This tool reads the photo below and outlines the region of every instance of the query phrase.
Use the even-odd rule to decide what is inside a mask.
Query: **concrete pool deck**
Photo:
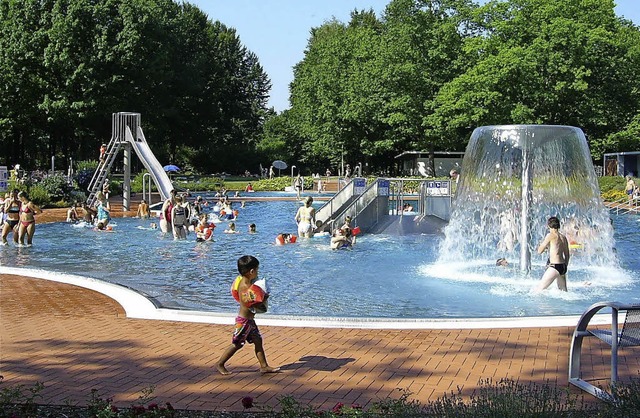
[[[45,386],[39,403],[62,404],[71,401],[85,406],[92,389],[121,406],[128,406],[137,400],[142,391],[151,387],[158,403],[170,402],[177,409],[242,411],[241,397],[252,396],[257,405],[277,406],[279,397],[290,395],[302,403],[326,409],[338,403],[367,405],[379,399],[400,396],[405,389],[412,393],[410,398],[424,403],[461,388],[465,396],[479,387],[479,380],[509,378],[523,382],[548,383],[567,388],[568,356],[573,326],[532,327],[515,325],[508,328],[458,329],[371,329],[268,326],[256,318],[264,338],[267,357],[271,365],[283,367],[281,373],[261,376],[251,345],[240,351],[228,363],[231,376],[221,376],[214,371],[215,361],[230,342],[231,325],[127,318],[123,307],[113,299],[99,292],[70,284],[9,274],[0,274],[0,370],[5,386],[42,382]],[[600,378],[596,382],[606,386],[609,369],[609,352],[604,344],[586,339],[583,349],[583,370],[586,377]],[[640,356],[631,348],[621,350],[619,371],[622,380],[639,375]],[[571,387],[572,394],[581,392]]]
[[[232,317],[205,318],[210,322],[185,322],[188,318],[140,319],[160,314],[149,309],[150,302],[104,285],[83,281],[66,283],[27,277],[22,273],[6,273],[0,273],[0,374],[5,378],[0,388],[21,384],[29,386],[41,381],[46,386],[37,402],[63,405],[68,402],[86,405],[93,388],[105,398],[112,397],[118,406],[128,406],[137,400],[143,390],[155,386],[153,394],[160,405],[170,401],[176,409],[242,411],[241,397],[252,396],[257,405],[277,406],[279,398],[290,395],[302,403],[326,409],[339,402],[365,405],[388,396],[398,398],[405,389],[412,393],[410,398],[424,403],[460,389],[466,396],[478,388],[480,379],[512,378],[524,383],[548,383],[567,388],[569,346],[577,318],[551,319],[492,320],[473,327],[471,321],[458,321],[456,326],[438,321],[419,321],[402,330],[396,321],[393,329],[363,321],[358,328],[338,327],[333,323],[283,322],[296,326],[280,326],[276,319],[257,318],[265,343],[266,354],[271,365],[283,367],[280,374],[260,375],[252,347],[246,347],[227,363],[232,376],[220,376],[213,369],[220,354],[230,343]],[[606,386],[609,373],[609,346],[586,338],[583,348],[583,370],[586,378],[600,378],[595,382]],[[619,371],[622,380],[639,375],[640,363],[637,348],[620,350]],[[67,209],[48,209],[37,217],[38,223],[64,220]],[[124,213],[118,199],[112,199],[112,214],[134,216],[136,208]],[[581,393],[577,388],[570,386],[571,393]]]

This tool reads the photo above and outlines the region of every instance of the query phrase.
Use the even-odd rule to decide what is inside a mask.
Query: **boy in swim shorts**
[[[570,257],[569,246],[567,238],[559,232],[560,222],[557,217],[549,217],[547,224],[550,231],[537,249],[538,253],[542,254],[545,250],[549,249],[549,259],[547,264],[547,268],[543,276],[537,289],[539,291],[546,289],[556,280],[558,288],[562,291],[567,291],[566,274]]]
[[[237,264],[240,282],[238,288],[238,301],[240,305],[238,316],[236,318],[234,332],[232,338],[232,345],[227,348],[218,361],[216,365],[218,372],[226,376],[231,373],[226,369],[225,364],[235,353],[243,347],[245,343],[254,344],[255,353],[260,365],[260,369],[261,373],[275,373],[281,369],[271,367],[268,365],[263,347],[261,335],[254,319],[255,314],[250,305],[249,289],[258,278],[259,260],[251,255],[246,255],[239,258]]]

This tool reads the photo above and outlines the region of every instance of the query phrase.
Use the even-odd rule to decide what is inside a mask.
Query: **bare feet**
[[[281,370],[280,369],[279,367],[275,368],[271,367],[264,367],[260,369],[260,371],[262,374],[271,373],[277,373]]]
[[[216,368],[220,374],[224,375],[228,375],[231,374],[224,366],[224,364],[218,364],[217,363]]]

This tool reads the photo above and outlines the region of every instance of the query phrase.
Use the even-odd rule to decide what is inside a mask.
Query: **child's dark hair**
[[[259,260],[251,255],[244,255],[238,259],[237,263],[238,271],[243,276],[251,270],[259,267]]]
[[[550,217],[548,220],[548,226],[553,229],[559,229],[560,227],[560,222],[558,218],[556,217]]]

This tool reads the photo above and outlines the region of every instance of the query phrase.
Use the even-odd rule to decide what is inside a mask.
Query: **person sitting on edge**
[[[255,354],[260,365],[260,373],[276,373],[281,369],[269,366],[264,350],[262,338],[257,325],[254,320],[255,314],[251,306],[252,299],[251,294],[251,287],[258,279],[259,260],[251,255],[246,255],[239,258],[237,262],[238,271],[240,275],[236,280],[240,279],[237,290],[238,294],[238,302],[240,306],[238,314],[236,318],[234,331],[231,346],[226,349],[221,356],[216,364],[216,368],[220,374],[227,375],[231,373],[224,366],[230,358],[247,343],[254,344]],[[265,300],[269,297],[267,293]]]
[[[74,202],[67,211],[67,215],[66,222],[70,223],[72,222],[76,222],[78,219],[78,214],[76,209],[76,205]]]
[[[550,217],[546,223],[550,231],[539,246],[537,252],[541,254],[548,249],[549,251],[549,256],[547,264],[547,268],[536,290],[540,291],[546,289],[556,280],[558,288],[562,291],[567,291],[566,275],[570,257],[569,245],[566,237],[559,232],[560,222],[557,217]]]

